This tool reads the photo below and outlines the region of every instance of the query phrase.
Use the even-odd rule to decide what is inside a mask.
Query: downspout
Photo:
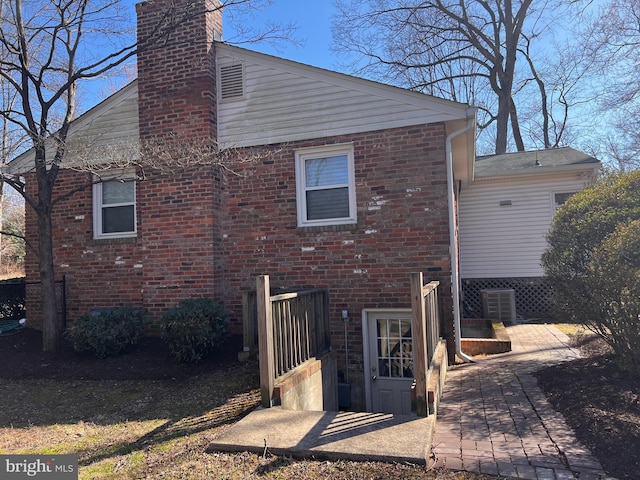
[[[470,363],[475,362],[472,358],[462,352],[461,339],[460,286],[458,268],[458,261],[456,240],[455,221],[455,211],[454,204],[455,200],[454,189],[452,148],[452,140],[456,137],[469,131],[474,125],[474,118],[468,117],[468,121],[466,126],[449,134],[446,139],[447,190],[448,210],[450,238],[450,245],[452,284],[454,327],[455,352],[458,357],[464,361]]]

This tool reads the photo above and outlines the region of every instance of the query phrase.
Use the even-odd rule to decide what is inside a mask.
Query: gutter
[[[474,127],[475,123],[475,109],[474,111],[474,117],[467,117],[467,125],[464,127],[453,132],[447,136],[446,141],[447,188],[448,212],[449,222],[452,287],[454,326],[455,349],[456,355],[464,361],[468,363],[476,362],[462,351],[461,338],[460,286],[456,238],[454,201],[455,199],[454,190],[452,143],[453,139],[458,136],[465,133]]]
[[[481,173],[474,175],[474,183],[507,180],[517,178],[530,178],[538,176],[542,177],[559,173],[582,173],[590,175],[601,168],[601,162],[588,163],[568,165],[531,167],[526,169],[510,170],[487,174]]]

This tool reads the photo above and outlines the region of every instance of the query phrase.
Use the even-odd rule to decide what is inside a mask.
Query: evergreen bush
[[[559,210],[554,218],[548,237],[549,246],[542,256],[542,265],[546,276],[553,286],[555,314],[561,319],[582,324],[602,337],[616,352],[620,364],[626,368],[640,368],[640,351],[637,347],[638,337],[638,323],[640,283],[637,279],[640,274],[640,265],[637,261],[640,242],[632,236],[640,234],[640,175],[640,171],[612,174],[569,198]]]
[[[626,370],[640,371],[640,219],[621,225],[594,251],[589,268],[590,287],[593,294],[593,307],[598,309],[589,324],[592,330],[596,331],[613,348],[619,366]]]
[[[104,309],[82,316],[67,329],[66,334],[76,351],[91,351],[99,358],[103,358],[120,355],[132,346],[136,344],[143,333],[146,320],[144,313],[141,309],[127,306]]]
[[[184,299],[176,306],[165,313],[161,320],[162,337],[168,342],[169,348],[175,359],[181,362],[199,362],[213,349],[221,345],[227,336],[227,315],[222,305],[207,298]]]

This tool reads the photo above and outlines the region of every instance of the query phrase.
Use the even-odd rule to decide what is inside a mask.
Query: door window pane
[[[378,319],[377,323],[378,367],[380,376],[396,378],[413,378],[413,353],[411,331],[411,319]]]

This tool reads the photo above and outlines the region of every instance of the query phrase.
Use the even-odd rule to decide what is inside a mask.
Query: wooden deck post
[[[275,375],[273,335],[273,325],[272,310],[270,296],[270,284],[268,275],[262,275],[257,278],[256,285],[256,293],[258,324],[258,333],[260,378],[261,400],[263,408],[270,408],[272,405]]]
[[[412,322],[413,352],[417,416],[428,417],[427,378],[427,372],[429,365],[429,361],[427,357],[427,339],[425,309],[425,300],[423,294],[423,275],[420,271],[419,273],[411,273],[411,288]]]

